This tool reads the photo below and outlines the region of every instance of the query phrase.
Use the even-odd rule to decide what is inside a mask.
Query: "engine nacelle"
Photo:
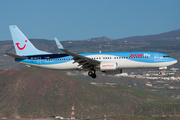
[[[103,71],[110,71],[108,70],[112,71],[110,70],[115,70],[119,67],[118,66],[116,62],[101,62],[100,65],[100,70]]]

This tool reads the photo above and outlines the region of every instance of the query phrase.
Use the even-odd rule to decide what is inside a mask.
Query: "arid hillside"
[[[95,117],[102,117],[105,112],[110,116],[131,115],[133,110],[135,115],[143,115],[162,114],[163,112],[167,114],[172,114],[174,109],[176,108],[177,115],[180,111],[180,105],[179,101],[173,100],[164,96],[157,94],[144,90],[135,88],[131,88],[123,85],[119,85],[112,87],[104,88],[95,86],[85,82],[75,77],[67,75],[62,72],[43,69],[37,68],[17,68],[19,69],[6,70],[0,71],[0,118],[5,117],[10,118],[33,117],[31,118],[42,117],[46,117],[58,115],[66,117],[70,117],[72,103],[75,103],[75,113],[77,118],[81,118],[81,113],[85,118],[89,115]]]

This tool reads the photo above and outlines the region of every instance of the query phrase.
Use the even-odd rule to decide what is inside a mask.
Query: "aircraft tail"
[[[15,49],[17,55],[24,56],[35,55],[50,54],[52,54],[44,51],[39,50],[36,48],[35,47],[27,38],[20,30],[16,25],[11,25],[9,26],[10,30],[14,45]]]

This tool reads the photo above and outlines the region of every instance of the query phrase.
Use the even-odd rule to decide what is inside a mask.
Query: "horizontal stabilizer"
[[[9,53],[3,53],[11,57],[19,59],[27,59],[27,57],[25,57],[13,54]]]

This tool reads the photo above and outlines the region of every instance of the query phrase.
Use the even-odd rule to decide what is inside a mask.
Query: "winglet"
[[[57,38],[54,38],[58,48],[61,50],[64,50],[64,48]]]

